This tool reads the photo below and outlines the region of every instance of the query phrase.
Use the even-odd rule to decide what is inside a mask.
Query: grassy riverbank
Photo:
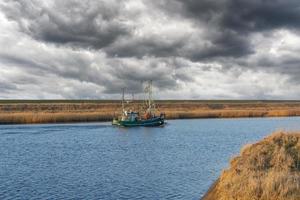
[[[120,101],[114,100],[0,100],[0,123],[3,124],[40,123],[56,123],[79,122],[86,122],[109,121],[116,115],[119,113],[121,108]],[[165,112],[168,119],[206,118],[224,118],[247,117],[273,117],[296,116],[300,116],[300,101],[276,101],[226,100],[161,100],[156,102],[159,112]],[[141,101],[136,101],[127,105],[129,106],[127,107],[135,110],[139,108],[142,103]]]
[[[232,159],[230,163],[230,168],[222,172],[220,178],[215,182],[207,193],[202,199],[205,200],[230,200],[234,199],[239,200],[300,200],[300,133],[289,133],[279,132],[273,134],[270,136],[255,144],[247,145],[242,149],[240,155]]]

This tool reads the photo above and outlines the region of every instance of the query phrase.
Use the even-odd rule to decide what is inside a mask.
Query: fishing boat
[[[152,98],[152,81],[149,81],[147,86],[145,87],[145,91],[148,95],[148,99],[144,101],[144,106],[142,107],[146,108],[140,112],[138,111],[129,110],[129,112],[125,107],[125,89],[123,89],[122,100],[122,111],[121,115],[116,118],[113,119],[112,124],[113,125],[125,127],[136,127],[141,126],[148,127],[163,126],[165,123],[165,113],[160,113],[157,117],[156,112],[157,114],[156,109],[154,101]]]

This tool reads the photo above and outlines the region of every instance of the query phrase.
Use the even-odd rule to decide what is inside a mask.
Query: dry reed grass
[[[277,132],[257,143],[256,144],[248,145],[242,149],[240,155],[231,160],[229,169],[224,171],[216,183],[203,199],[206,200],[300,200],[300,133],[291,133]]]
[[[41,123],[64,122],[79,122],[102,121],[108,121],[112,119],[115,114],[119,113],[121,107],[118,101],[93,102],[89,103],[84,102],[78,103],[70,103],[61,103],[57,102],[53,103],[10,103],[0,104],[0,124],[9,123]],[[290,102],[260,102],[243,101],[218,103],[206,101],[202,102],[192,101],[160,101],[157,105],[160,112],[166,113],[167,119],[198,118],[225,118],[248,117],[272,117],[295,116],[300,116],[300,103]],[[141,102],[136,102],[130,107],[134,110],[136,110]]]

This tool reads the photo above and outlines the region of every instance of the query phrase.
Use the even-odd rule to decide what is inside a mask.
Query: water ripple
[[[246,143],[255,141],[263,137],[270,132],[280,128],[300,128],[300,118],[280,118],[278,119],[235,119],[183,120],[169,121],[168,125],[163,128],[142,128],[126,129],[111,127],[109,123],[36,125],[10,125],[0,126],[0,199],[101,199],[105,200],[116,199],[128,199],[132,200],[143,199],[175,199],[199,199],[219,175],[222,169],[226,167],[231,156],[239,152],[240,147]]]

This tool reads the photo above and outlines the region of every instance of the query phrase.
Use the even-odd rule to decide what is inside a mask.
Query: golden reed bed
[[[249,144],[242,148],[240,154],[232,159],[230,163],[230,167],[222,172],[220,177],[212,186],[202,200],[300,200],[300,132],[289,133],[283,132],[277,132],[254,144]]]
[[[86,122],[109,121],[121,111],[120,101],[57,101],[0,101],[0,124],[11,124],[34,123],[56,123],[79,122]],[[296,116],[300,116],[300,101],[178,101],[174,100],[170,101],[164,100],[166,101],[157,101],[158,111],[166,113],[167,119],[209,118],[226,118],[249,117],[273,117]],[[128,109],[137,110],[140,106],[142,102],[136,100],[134,103],[128,104]]]

